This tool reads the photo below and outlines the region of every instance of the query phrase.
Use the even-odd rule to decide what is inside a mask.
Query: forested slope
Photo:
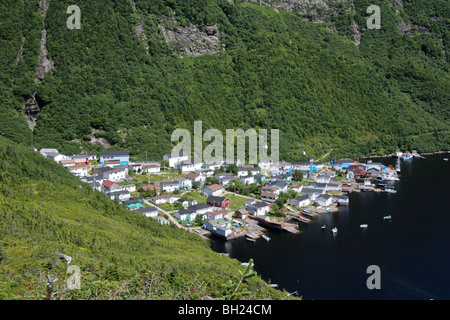
[[[146,151],[151,159],[158,159],[171,150],[170,136],[174,129],[182,127],[192,129],[194,120],[203,120],[203,129],[252,128],[281,129],[281,159],[302,160],[301,150],[307,150],[307,156],[319,156],[333,149],[331,157],[390,153],[398,149],[416,149],[420,152],[449,149],[450,142],[448,114],[450,89],[449,66],[449,11],[446,1],[398,0],[317,1],[325,5],[298,9],[298,1],[265,1],[275,7],[227,0],[142,0],[82,1],[79,5],[82,14],[80,31],[66,28],[68,1],[27,0],[1,2],[1,57],[0,118],[1,132],[10,139],[38,147],[57,147],[63,152],[97,151],[107,147],[129,149],[134,157],[143,158]],[[381,30],[366,29],[367,7],[373,4],[381,6]],[[40,80],[36,74],[44,28],[48,71]]]
[[[198,236],[171,226],[161,226],[155,220],[128,210],[80,181],[61,166],[33,151],[0,137],[0,299],[195,299],[206,298],[223,299],[233,292],[240,279],[238,271],[244,270],[240,263],[212,251],[207,243]],[[248,278],[235,293],[249,292],[243,296],[253,299],[271,298],[278,299],[287,296],[283,292],[271,288],[258,277]],[[81,289],[69,290],[66,281],[73,273],[67,273],[68,263],[57,254],[61,253],[71,257],[70,265],[78,266],[81,273]],[[50,274],[55,282],[52,290],[46,290]],[[230,287],[223,286],[230,281],[234,284]]]

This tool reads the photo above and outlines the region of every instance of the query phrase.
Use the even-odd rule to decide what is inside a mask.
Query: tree
[[[278,216],[280,215],[280,207],[275,203],[273,203],[271,207],[271,208],[270,212],[275,215]]]
[[[293,180],[299,182],[303,180],[303,173],[300,171],[295,171],[292,176]]]

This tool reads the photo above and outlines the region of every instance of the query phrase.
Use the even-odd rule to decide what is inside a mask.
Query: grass
[[[244,207],[245,201],[248,200],[247,198],[239,196],[232,194],[227,194],[224,196],[230,199],[230,205],[228,208],[228,210],[235,211],[239,209]]]
[[[207,197],[198,192],[190,191],[192,192],[189,192],[185,193],[185,197],[186,196],[190,199],[198,200],[197,201],[197,203],[206,203],[206,201]]]

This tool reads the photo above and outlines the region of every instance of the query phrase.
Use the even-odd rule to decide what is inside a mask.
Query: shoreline
[[[395,157],[394,154],[389,154],[385,155],[378,155],[368,156],[352,157],[355,159],[360,159],[379,158],[384,158]],[[450,151],[435,151],[437,152],[422,153],[418,153],[418,155],[431,155],[448,154],[446,153],[450,154]],[[351,157],[350,157],[348,158],[353,158]]]

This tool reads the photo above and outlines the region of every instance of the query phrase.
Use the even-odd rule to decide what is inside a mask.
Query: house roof
[[[66,168],[70,170],[82,168],[86,168],[86,165],[84,164],[74,164],[76,165],[69,166]]]
[[[205,223],[208,223],[212,225],[213,226],[225,224],[227,224],[231,222],[228,218],[225,217],[225,218],[214,219],[207,222]]]
[[[101,157],[108,156],[129,156],[129,151],[123,150],[119,150],[115,151],[101,151],[100,154]]]
[[[265,202],[257,202],[250,205],[251,206],[252,206],[256,208],[261,208],[269,206],[269,204]]]
[[[158,210],[157,208],[153,207],[142,207],[140,208],[139,208],[135,211],[142,213],[150,213],[157,212]]]
[[[110,187],[116,184],[115,182],[109,180],[105,180],[104,182],[103,180],[103,185],[106,185],[104,186]]]
[[[317,199],[321,198],[327,200],[333,197],[329,194],[323,194],[321,195],[317,198]]]
[[[300,196],[293,199],[294,200],[298,201],[299,202],[309,199],[309,197],[305,195],[301,196]]]
[[[206,200],[208,202],[212,202],[221,203],[227,199],[226,197],[213,196],[209,196]]]
[[[222,189],[223,189],[223,187],[217,184],[212,184],[214,185],[211,185],[207,187],[206,188],[212,191],[216,191]]]
[[[185,177],[187,178],[194,179],[195,179],[201,175],[199,174],[193,173],[189,173],[188,174],[187,173]]]
[[[189,155],[188,154],[184,152],[180,152],[178,153],[172,153],[164,155],[164,157],[171,158],[185,157]]]
[[[273,197],[277,197],[278,195],[274,193],[266,192],[262,192],[261,195],[261,197],[268,197],[272,198]]]

